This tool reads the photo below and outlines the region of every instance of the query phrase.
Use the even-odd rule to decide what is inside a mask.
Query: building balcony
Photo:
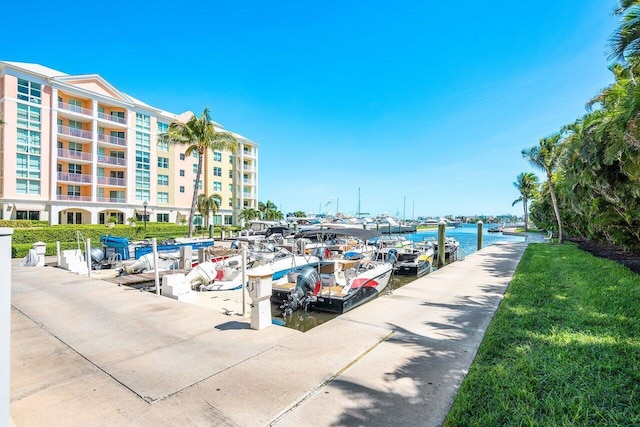
[[[251,172],[255,171],[255,167],[251,165],[243,164],[242,166],[242,170]]]
[[[92,184],[92,177],[91,175],[72,173],[62,172],[58,172],[57,177],[58,181],[67,182],[79,183],[86,184]]]
[[[112,123],[115,123],[126,126],[127,122],[126,118],[116,116],[116,115],[107,114],[102,112],[98,112],[98,118],[104,120],[108,121]]]
[[[126,199],[122,198],[115,198],[101,197],[97,197],[97,199],[95,199],[99,202],[114,203],[126,203]]]
[[[243,157],[248,157],[255,158],[256,156],[255,151],[253,150],[246,150],[246,149],[242,151]]]
[[[122,166],[126,166],[127,162],[125,158],[114,157],[110,156],[102,155],[98,155],[97,158],[99,163],[102,163],[111,165]]]
[[[87,196],[67,195],[58,194],[56,197],[57,200],[74,201],[89,202],[91,201],[91,197]]]
[[[256,184],[256,181],[253,179],[243,179],[242,182],[245,185],[250,185],[252,186]]]
[[[71,127],[62,125],[58,125],[58,132],[59,134],[71,136],[76,138],[80,138],[88,140],[92,140],[92,132],[81,129]]]
[[[126,187],[127,184],[126,179],[121,178],[109,177],[97,177],[97,183],[100,185],[106,185],[113,186]]]
[[[243,192],[242,195],[243,199],[254,199],[256,198],[256,194],[253,192]]]
[[[59,158],[70,159],[75,161],[79,161],[90,162],[92,161],[92,155],[93,154],[74,150],[62,149],[59,148],[57,152]]]
[[[110,144],[121,146],[126,146],[126,139],[121,137],[113,136],[101,133],[99,133],[98,136],[98,141]]]
[[[88,109],[78,106],[62,102],[58,102],[58,107],[60,110],[80,114],[87,116],[92,116],[93,114],[92,110]]]

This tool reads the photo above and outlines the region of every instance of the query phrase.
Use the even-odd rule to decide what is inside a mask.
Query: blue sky
[[[608,67],[608,38],[616,26],[613,0],[538,0],[534,2],[420,1],[221,1],[199,2],[184,0],[171,5],[150,1],[108,2],[31,1],[26,9],[19,1],[4,5],[0,59],[38,63],[71,74],[99,74],[119,89],[147,103],[178,114],[189,109],[198,114],[208,105],[216,122],[259,143],[259,200],[271,200],[286,213],[294,210],[356,213],[360,194],[360,211],[375,214],[384,212],[403,217],[522,213],[522,205],[510,206],[519,195],[512,184],[519,173],[533,170],[522,158],[521,151],[585,113],[585,103],[612,80]]]

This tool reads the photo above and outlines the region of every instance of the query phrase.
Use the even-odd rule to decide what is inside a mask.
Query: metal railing
[[[92,183],[92,176],[90,175],[73,173],[61,172],[57,172],[57,178],[59,181],[63,181],[81,183]]]
[[[98,118],[102,119],[121,124],[127,124],[127,122],[126,118],[117,116],[116,115],[108,114],[102,112],[98,112]]]
[[[91,201],[91,197],[87,196],[66,195],[58,194],[56,197],[57,200],[61,200],[78,201],[88,202]]]
[[[112,198],[102,197],[98,197],[95,199],[99,202],[118,203],[125,203],[126,201],[126,199],[122,198]]]
[[[58,158],[66,158],[75,160],[92,161],[92,154],[79,151],[75,150],[62,149],[58,148]]]
[[[101,185],[122,186],[127,186],[126,179],[123,178],[107,177],[98,177],[97,179],[97,183]]]
[[[103,133],[99,133],[98,135],[98,139],[99,141],[108,143],[121,146],[126,146],[126,140],[127,139],[116,136],[108,135]]]
[[[125,158],[121,158],[117,157],[102,155],[98,155],[97,158],[99,163],[104,163],[112,165],[125,166],[126,166],[127,163]]]
[[[62,125],[58,125],[58,133],[60,134],[73,136],[91,140],[92,138],[92,132],[81,129],[76,128]]]
[[[92,116],[93,113],[92,110],[84,108],[80,106],[75,105],[62,102],[58,102],[58,108],[63,110],[81,114],[89,116]]]

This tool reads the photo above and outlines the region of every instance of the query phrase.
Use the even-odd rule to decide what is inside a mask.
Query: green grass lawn
[[[462,385],[444,426],[574,426],[640,426],[640,276],[614,262],[594,257],[571,244],[530,244],[527,249],[492,323],[487,332],[472,366]]]

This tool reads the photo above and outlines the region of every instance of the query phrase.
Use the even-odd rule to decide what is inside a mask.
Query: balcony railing
[[[126,179],[121,178],[109,177],[108,177],[98,177],[96,182],[100,185],[122,186],[127,186]]]
[[[255,197],[255,193],[251,192],[242,192],[244,200],[245,199],[254,199]]]
[[[92,138],[92,132],[68,126],[58,125],[58,133],[60,134],[73,136],[91,140]]]
[[[243,150],[243,156],[254,157],[255,157],[255,154],[253,150]]]
[[[107,120],[113,122],[126,125],[128,123],[127,122],[126,118],[104,113],[102,112],[98,112],[98,117],[101,119]]]
[[[256,169],[253,166],[244,164],[243,165],[242,169],[246,171],[253,171]]]
[[[66,158],[75,160],[92,161],[92,154],[74,150],[62,149],[58,149],[58,158]]]
[[[72,182],[81,183],[92,183],[92,176],[90,175],[73,173],[59,172],[58,171],[57,176],[58,181]]]
[[[243,179],[243,184],[248,185],[255,185],[255,180],[253,179]]]
[[[92,116],[92,110],[88,109],[78,106],[62,102],[58,102],[58,105],[59,109],[90,116]]]
[[[56,196],[57,200],[68,200],[75,201],[90,202],[92,197],[86,196],[66,195],[59,194]]]
[[[98,155],[98,162],[100,163],[104,163],[112,165],[125,166],[126,164],[126,159],[124,158],[115,157],[103,155]]]
[[[125,203],[126,201],[126,199],[122,198],[111,198],[101,197],[97,197],[97,201],[99,202],[116,203]]]
[[[98,139],[99,141],[108,143],[121,146],[126,146],[126,139],[120,137],[108,135],[103,133],[99,133],[98,135]]]

